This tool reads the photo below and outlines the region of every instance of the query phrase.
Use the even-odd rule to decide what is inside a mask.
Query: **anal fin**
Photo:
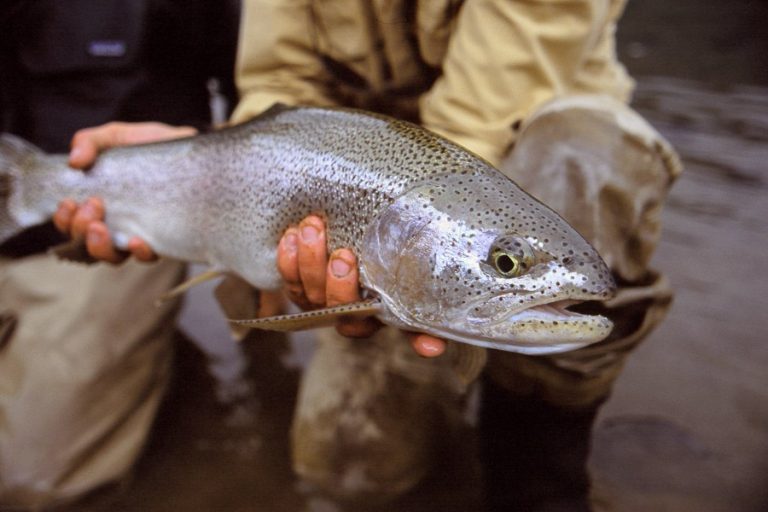
[[[182,294],[194,286],[221,276],[223,272],[219,270],[208,270],[192,277],[162,295],[155,301],[159,305]]]

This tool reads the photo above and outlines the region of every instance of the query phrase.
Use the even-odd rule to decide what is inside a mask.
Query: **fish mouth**
[[[592,317],[600,317],[599,299],[592,295],[581,297],[571,297],[563,299],[551,299],[544,298],[535,301],[531,304],[525,305],[522,309],[511,307],[503,307],[505,299],[516,299],[515,295],[502,295],[494,297],[501,300],[499,304],[504,309],[487,316],[482,314],[478,316],[468,315],[476,324],[496,325],[523,320],[535,319],[547,322],[576,321],[586,320]],[[472,303],[467,311],[472,309],[479,310],[474,306],[490,302],[486,299],[481,299]]]
[[[573,350],[604,340],[613,329],[613,322],[604,316],[590,312],[583,313],[572,309],[577,307],[582,310],[584,304],[593,304],[599,302],[592,297],[580,300],[572,298],[539,302],[524,309],[508,312],[495,318],[474,319],[472,333],[459,333],[452,329],[443,330],[440,334],[456,340],[487,348],[533,355],[543,355]]]
[[[572,350],[601,341],[609,335],[613,328],[613,322],[606,317],[598,314],[583,313],[569,309],[573,307],[580,307],[587,302],[592,303],[598,302],[593,300],[588,301],[568,299],[564,299],[536,305],[508,316],[501,324],[505,324],[511,327],[516,339],[516,343],[522,343],[533,348],[527,353],[551,353]],[[553,351],[547,347],[554,347]]]
[[[502,316],[480,318],[465,314],[450,321],[438,322],[424,322],[412,317],[401,317],[391,308],[385,308],[394,316],[388,320],[380,317],[385,323],[480,347],[530,355],[540,355],[553,354],[577,349],[604,340],[613,330],[613,324],[607,317],[597,314],[586,314],[574,311],[571,308],[598,301],[591,297],[585,300],[567,299],[544,301],[521,310],[508,311]]]
[[[494,322],[497,323],[531,318],[546,321],[550,321],[559,326],[558,322],[564,321],[581,320],[595,316],[600,316],[587,313],[582,313],[568,309],[574,306],[581,306],[587,303],[593,303],[597,301],[591,300],[587,301],[570,299],[563,299],[550,302],[538,304],[527,308],[523,310],[506,316]]]
[[[497,325],[512,322],[516,323],[523,322],[538,322],[551,328],[563,327],[567,331],[574,327],[588,328],[594,325],[612,325],[611,321],[605,316],[596,313],[598,301],[593,299],[586,300],[566,299],[561,299],[548,302],[543,302],[504,316],[491,323]],[[552,329],[556,332],[561,329]]]

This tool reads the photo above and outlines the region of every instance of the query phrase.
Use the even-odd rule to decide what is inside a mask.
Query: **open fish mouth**
[[[476,318],[471,321],[471,329],[460,332],[450,327],[430,330],[432,334],[445,336],[452,339],[487,348],[534,355],[556,353],[576,349],[605,339],[612,331],[613,323],[603,315],[581,313],[570,309],[586,303],[595,303],[592,299],[585,300],[562,299],[537,304],[524,309],[497,315],[493,318]]]
[[[494,326],[522,321],[537,320],[557,326],[561,323],[588,322],[592,319],[605,318],[598,313],[599,308],[594,305],[601,303],[593,297],[578,299],[571,298],[551,300],[541,299],[531,305],[525,306],[521,310],[510,306],[506,299],[517,300],[514,295],[500,295],[491,300],[495,303],[493,307],[484,312],[482,306],[470,308],[477,314],[469,314],[470,321],[479,325]],[[479,300],[470,306],[477,306],[483,303],[487,305],[492,301],[484,300]]]
[[[498,328],[509,329],[514,336],[518,343],[530,344],[534,346],[544,347],[548,345],[557,345],[563,347],[562,350],[569,350],[597,342],[606,338],[612,330],[613,322],[603,315],[582,313],[569,309],[574,306],[579,306],[587,302],[596,302],[565,299],[533,306],[512,314],[494,323]],[[534,350],[530,353],[540,353]]]
[[[536,319],[547,322],[551,322],[555,325],[559,325],[560,322],[584,321],[601,315],[597,315],[582,313],[568,309],[573,306],[582,305],[588,302],[595,302],[569,299],[564,299],[537,305],[527,308],[522,311],[514,313],[495,321],[494,323],[506,322],[519,320]]]

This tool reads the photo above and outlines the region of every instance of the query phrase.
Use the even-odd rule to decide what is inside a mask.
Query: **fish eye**
[[[518,238],[505,236],[497,240],[493,245],[489,253],[488,262],[501,276],[510,278],[520,276],[531,268],[535,263],[535,256],[533,250],[527,242]]]
[[[505,252],[501,250],[495,250],[492,255],[492,262],[494,267],[499,273],[505,277],[515,277],[519,276],[522,270],[523,264],[516,256]]]

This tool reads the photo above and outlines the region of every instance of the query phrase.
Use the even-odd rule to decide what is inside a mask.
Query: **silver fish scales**
[[[609,270],[594,249],[557,214],[531,197],[491,165],[462,148],[416,125],[354,110],[276,107],[249,123],[186,139],[108,150],[87,174],[67,168],[65,156],[45,155],[19,139],[4,134],[0,142],[0,181],[5,183],[0,214],[0,241],[51,216],[63,196],[81,200],[94,194],[105,198],[108,224],[119,246],[133,235],[142,237],[162,256],[204,263],[219,271],[235,273],[259,289],[275,288],[281,283],[276,268],[276,246],[284,230],[312,212],[326,217],[330,248],[352,247],[359,256],[361,283],[369,298],[362,304],[290,317],[275,323],[272,319],[252,321],[249,325],[265,328],[294,328],[314,325],[317,319],[347,314],[375,314],[385,323],[478,346],[531,354],[543,354],[572,349],[605,339],[613,325],[603,316],[578,314],[566,309],[577,302],[608,299],[615,287]]]

